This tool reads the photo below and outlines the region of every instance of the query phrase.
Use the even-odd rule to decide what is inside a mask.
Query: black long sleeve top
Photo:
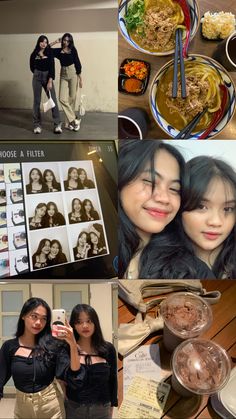
[[[55,77],[55,68],[54,55],[52,51],[52,49],[48,49],[46,55],[43,57],[39,56],[37,52],[35,51],[31,54],[30,59],[30,68],[33,74],[35,70],[44,71],[48,71],[48,78],[52,78],[54,81]]]
[[[73,47],[70,53],[66,53],[60,48],[52,48],[53,53],[55,58],[59,59],[60,63],[62,67],[66,67],[71,65],[74,64],[76,70],[76,74],[80,75],[82,70],[81,62],[80,61],[77,50],[75,47]]]
[[[68,382],[73,389],[74,379],[78,386],[79,379],[84,379],[85,372],[81,367],[79,371],[72,371],[70,368],[70,357],[66,348],[62,347],[49,351],[47,358],[45,351],[40,354],[35,355],[32,351],[32,356],[26,357],[15,354],[20,347],[18,337],[5,342],[2,346],[0,353],[0,400],[3,396],[3,388],[12,375],[16,389],[26,393],[34,393],[42,390],[52,383],[55,377]]]
[[[106,362],[101,362],[92,364],[90,363],[81,364],[81,369],[84,370],[84,379],[78,380],[77,388],[74,380],[73,386],[68,382],[66,391],[68,399],[76,402],[86,404],[95,403],[106,403],[110,402],[112,406],[118,406],[117,395],[117,360],[115,348],[111,343],[107,342],[108,353],[107,351]]]

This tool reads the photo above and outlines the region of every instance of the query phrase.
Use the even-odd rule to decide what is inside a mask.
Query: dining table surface
[[[213,321],[211,327],[201,335],[201,338],[210,340],[222,346],[227,352],[231,360],[231,367],[236,366],[236,281],[232,280],[201,280],[203,288],[209,291],[219,290],[221,294],[220,300],[216,303],[211,305],[213,313]],[[205,419],[212,418],[217,419],[221,417],[212,409],[209,396],[195,396],[188,398],[184,398],[180,396],[171,388],[161,418],[184,419],[198,418]],[[162,331],[158,331],[146,338],[141,344],[144,345],[158,344],[159,346],[161,367],[170,372],[165,381],[170,384],[171,378],[171,372],[170,363],[171,355],[164,347],[162,339]],[[123,301],[119,297],[118,308],[118,318],[119,324],[125,324],[133,322],[138,311]],[[123,399],[123,358],[119,353],[118,366],[118,393],[119,407]],[[156,313],[155,308],[148,310],[149,315],[155,317]],[[147,301],[154,297],[149,297],[143,300]]]
[[[151,67],[150,78],[146,92],[142,95],[136,96],[119,92],[118,95],[118,112],[119,114],[126,109],[132,107],[137,107],[145,110],[148,114],[149,124],[148,132],[146,136],[147,139],[164,139],[171,138],[156,123],[152,115],[149,104],[149,88],[154,77],[161,67],[173,58],[173,54],[166,56],[156,56],[140,52],[129,44],[121,34],[119,30],[118,47],[118,62],[119,68],[124,59],[128,58],[148,61]],[[219,41],[206,40],[202,37],[199,24],[198,31],[190,43],[188,51],[189,55],[194,53],[212,57]],[[200,11],[200,18],[206,11],[214,12],[218,12],[222,11],[226,12],[230,12],[236,15],[236,0],[197,0]],[[236,111],[233,117],[227,125],[219,134],[214,137],[216,139],[236,139]],[[235,85],[236,85],[236,72],[232,71],[230,75]]]

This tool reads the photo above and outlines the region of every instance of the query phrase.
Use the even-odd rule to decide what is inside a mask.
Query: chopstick
[[[190,122],[187,126],[183,128],[175,138],[178,139],[184,139],[189,138],[189,136],[195,127],[206,112],[207,110],[207,108],[205,108],[202,112],[198,113]]]
[[[181,88],[181,96],[182,98],[186,98],[186,88],[185,71],[183,54],[182,35],[182,29],[178,28],[175,33],[175,45],[174,66],[174,72],[173,81],[172,94],[172,98],[177,98],[178,82],[178,59],[180,62],[180,66]]]

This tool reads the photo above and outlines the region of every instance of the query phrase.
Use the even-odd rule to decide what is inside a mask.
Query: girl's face
[[[80,211],[81,209],[81,205],[79,200],[75,200],[73,205],[73,209],[76,211]]]
[[[46,206],[42,206],[41,208],[37,208],[36,211],[36,215],[40,217],[43,217],[46,213]]]
[[[40,174],[39,174],[38,170],[34,169],[31,173],[31,177],[32,181],[37,182],[38,182],[40,178]]]
[[[209,255],[214,250],[216,251],[215,256],[219,253],[226,238],[228,237],[235,225],[236,217],[236,203],[234,191],[230,184],[224,182],[219,178],[214,178],[210,182],[199,206],[199,207],[191,211],[187,211],[183,212],[182,217],[183,226],[186,233],[192,241],[196,249],[196,254],[200,256],[201,254]]]
[[[88,200],[85,205],[85,210],[88,212],[90,212],[92,208],[91,204]]]
[[[121,194],[121,201],[124,211],[132,223],[135,225],[137,233],[144,242],[149,240],[152,234],[161,232],[175,217],[180,207],[180,169],[177,160],[169,153],[166,150],[162,149],[156,153],[154,160],[155,180],[155,187],[152,192],[152,180],[150,163],[146,166],[143,172],[138,175],[138,177],[122,188]]]
[[[55,256],[59,253],[59,247],[58,243],[54,243],[51,247],[51,253],[54,257]]]
[[[46,38],[44,38],[44,40],[39,43],[40,49],[44,49],[43,50],[47,47],[48,44]]]
[[[63,47],[68,47],[69,43],[70,43],[70,39],[66,36],[63,40]]]
[[[87,237],[85,233],[83,233],[79,238],[79,243],[81,246],[85,245],[87,241]]]
[[[78,173],[76,169],[73,169],[70,173],[70,178],[74,180],[78,180]]]
[[[98,238],[96,234],[94,233],[90,233],[90,238],[92,243],[94,244],[98,244]]]
[[[43,254],[48,255],[50,252],[50,242],[47,240],[44,245],[41,251]]]
[[[46,182],[52,182],[53,180],[53,174],[49,171],[47,172],[46,173],[45,178]]]
[[[45,327],[47,322],[47,313],[46,308],[40,305],[28,313],[24,316],[21,318],[24,320],[25,326],[25,331],[34,335],[36,335],[42,331]]]
[[[85,171],[82,170],[80,173],[79,177],[82,182],[86,179],[86,176]]]
[[[90,338],[93,334],[95,330],[95,328],[94,324],[87,314],[85,312],[81,312],[77,321],[74,326],[78,334],[82,337],[86,338]]]
[[[55,213],[55,206],[54,205],[50,205],[49,209],[48,210],[48,215],[51,217],[53,217]]]

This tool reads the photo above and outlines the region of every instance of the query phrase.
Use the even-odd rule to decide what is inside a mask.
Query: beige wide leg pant
[[[75,108],[76,102],[76,98],[78,86],[78,76],[75,69],[74,64],[67,67],[61,67],[60,79],[59,98],[62,108],[65,114],[65,122],[70,123],[76,119]]]
[[[39,392],[33,393],[26,393],[16,390],[16,403],[14,413],[14,419],[65,419],[65,411],[63,398],[55,382],[51,384],[43,390]]]

